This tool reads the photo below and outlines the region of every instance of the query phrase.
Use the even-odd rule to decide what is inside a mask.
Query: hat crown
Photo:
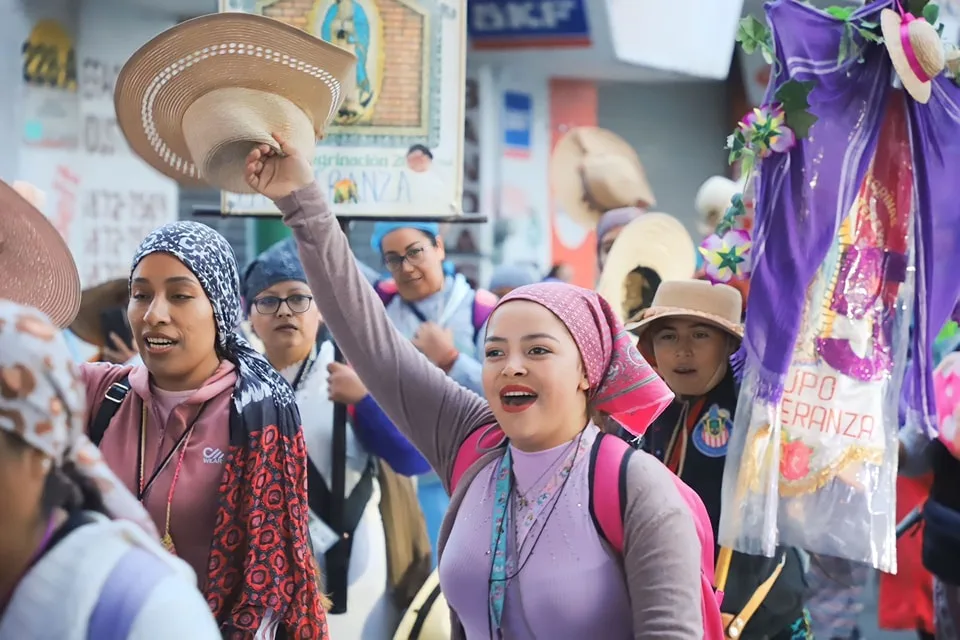
[[[935,77],[943,71],[946,64],[941,39],[935,28],[925,20],[915,19],[910,22],[908,26],[909,41],[920,66],[928,76]]]
[[[706,281],[696,280],[676,280],[663,282],[655,294],[651,309],[661,308],[684,309],[693,313],[710,315],[727,321],[732,324],[740,324],[742,309],[742,296],[738,290],[726,284],[712,284]]]
[[[582,174],[586,195],[591,202],[603,211],[642,204],[649,204],[653,198],[641,169],[627,158],[609,153],[586,155],[582,164]]]

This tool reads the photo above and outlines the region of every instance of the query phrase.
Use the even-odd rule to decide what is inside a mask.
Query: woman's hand
[[[328,365],[328,396],[331,401],[349,405],[357,404],[369,393],[357,374],[351,367],[339,362],[333,362]]]
[[[314,182],[315,178],[310,160],[289,144],[279,135],[274,132],[273,136],[280,148],[280,153],[266,144],[259,145],[249,153],[246,159],[245,178],[248,184],[257,192],[275,201],[280,199]]]

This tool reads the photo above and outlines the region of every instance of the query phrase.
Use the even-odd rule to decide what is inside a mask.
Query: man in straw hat
[[[692,239],[682,223],[674,217],[664,213],[647,213],[635,218],[621,229],[607,256],[598,283],[597,292],[607,300],[624,323],[650,305],[662,281],[693,278],[696,266],[695,247]]]
[[[729,286],[690,279],[662,282],[650,307],[639,314],[626,328],[638,335],[640,351],[677,395],[672,405],[654,422],[638,445],[661,460],[702,498],[716,535],[719,527],[724,466],[740,389],[729,360],[740,344],[744,332],[740,319],[741,301],[739,291]],[[797,551],[780,549],[776,559],[738,554],[718,554],[718,583],[727,572],[719,563],[728,562],[730,580],[719,587],[725,593],[721,608],[730,637],[737,637],[731,630],[736,627],[742,638],[804,639],[810,628],[803,607],[803,567]],[[620,437],[631,439],[624,431]]]
[[[634,149],[625,141],[611,131],[593,127],[580,127],[570,130],[557,144],[552,155],[550,173],[551,188],[564,212],[577,223],[587,229],[594,230],[604,212],[625,207],[633,207],[643,210],[657,203],[642,165]]]

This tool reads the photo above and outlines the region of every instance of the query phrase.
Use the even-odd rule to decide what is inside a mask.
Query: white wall
[[[689,231],[697,238],[694,198],[702,182],[712,175],[727,174],[725,143],[729,130],[727,89],[723,82],[692,82],[664,84],[602,84],[599,88],[599,126],[610,129],[620,135],[635,148],[645,168],[657,201],[656,209],[673,215],[685,223]]]
[[[0,109],[0,130],[14,149],[0,160],[0,179],[10,182],[19,178],[33,183],[48,195],[43,210],[68,241],[85,286],[127,274],[134,250],[148,231],[177,217],[177,186],[131,154],[114,121],[113,90],[117,72],[131,53],[148,40],[173,24],[173,19],[130,7],[122,0],[0,0],[0,9],[9,11],[0,24],[0,86],[4,87],[5,104]],[[69,36],[54,43],[63,48],[73,48],[79,86],[72,90],[27,86],[22,77],[21,48],[39,20],[55,19]]]

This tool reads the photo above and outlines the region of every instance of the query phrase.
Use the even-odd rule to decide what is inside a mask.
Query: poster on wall
[[[466,0],[220,0],[220,12],[238,11],[276,18],[355,53],[358,60],[354,81],[346,83],[343,103],[317,148],[314,164],[317,179],[337,215],[355,217],[451,217],[462,214],[466,33]],[[272,203],[260,195],[222,193],[222,210],[229,215],[279,213]]]
[[[70,29],[59,20],[46,18],[36,22],[21,47],[22,55],[23,100],[25,117],[22,141],[25,146],[52,149],[74,150],[78,144],[79,116],[77,71],[75,39]]]

